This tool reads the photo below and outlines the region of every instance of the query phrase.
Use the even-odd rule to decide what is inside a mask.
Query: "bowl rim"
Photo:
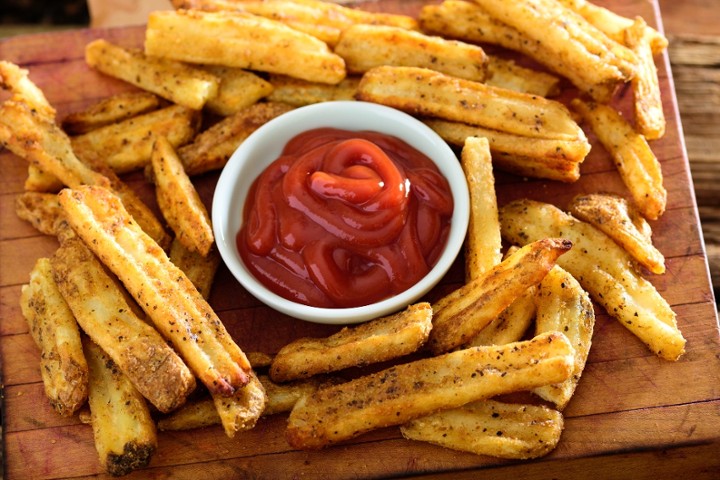
[[[211,208],[212,224],[218,250],[225,264],[235,279],[254,297],[271,308],[295,318],[315,323],[343,325],[363,322],[399,311],[421,298],[439,282],[451,267],[463,247],[469,220],[469,196],[467,183],[458,158],[446,142],[428,126],[409,114],[384,105],[359,101],[330,101],[299,107],[272,119],[251,133],[233,153],[221,172],[217,182]],[[373,130],[398,137],[425,154],[436,164],[449,183],[454,205],[450,231],[445,248],[433,267],[421,280],[405,291],[369,305],[346,308],[321,308],[293,302],[273,292],[259,282],[244,265],[237,250],[235,238],[242,223],[242,212],[247,188],[266,167],[277,158],[287,142],[299,133],[323,126],[356,131]],[[247,159],[260,150],[263,158],[250,166]],[[270,139],[279,130],[283,132],[281,140]],[[340,118],[333,118],[338,109],[346,111]],[[256,173],[240,177],[248,169]],[[232,201],[242,197],[242,206]],[[273,157],[267,150],[275,152]]]

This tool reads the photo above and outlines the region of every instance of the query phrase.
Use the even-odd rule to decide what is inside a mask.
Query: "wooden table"
[[[720,466],[720,337],[687,159],[683,144],[667,56],[661,57],[659,66],[668,123],[667,135],[652,145],[663,166],[669,197],[667,213],[653,225],[655,242],[667,259],[668,273],[650,278],[678,314],[678,323],[688,341],[686,354],[677,364],[660,360],[599,307],[592,352],[576,395],[565,412],[566,427],[558,448],[547,457],[529,462],[511,462],[456,452],[425,444],[403,440],[396,428],[383,429],[326,450],[314,452],[294,451],[284,440],[285,415],[277,415],[261,420],[256,428],[231,440],[217,426],[188,432],[168,432],[159,434],[159,447],[149,467],[128,478],[376,478],[429,475],[435,478],[648,478],[717,478]],[[15,217],[13,210],[14,196],[21,192],[27,168],[23,161],[4,151],[0,153],[3,174],[0,183],[0,356],[3,371],[4,467],[7,478],[108,478],[98,466],[90,428],[76,418],[64,419],[53,413],[44,397],[38,367],[38,355],[18,306],[19,293],[37,257],[51,255],[58,244]],[[61,115],[129,87],[88,70],[81,57],[85,43],[99,36],[126,46],[142,45],[143,27],[85,30],[10,38],[0,43],[0,57],[26,66]],[[330,334],[336,328],[295,321],[268,310],[240,289],[225,269],[220,270],[210,302],[244,350],[273,352],[297,336]],[[524,179],[497,173],[499,203],[523,196],[546,200],[563,207],[574,193],[601,190],[626,193],[603,148],[595,144],[578,182],[570,186]],[[656,5],[642,0],[602,2],[624,15],[641,15],[653,23],[656,18]],[[424,1],[382,0],[363,7],[415,14]],[[126,178],[150,204],[153,197],[139,174]],[[197,180],[202,197],[209,203],[215,177],[210,175]],[[460,261],[446,278],[441,289],[452,288],[462,280]],[[440,288],[428,298],[438,297]]]

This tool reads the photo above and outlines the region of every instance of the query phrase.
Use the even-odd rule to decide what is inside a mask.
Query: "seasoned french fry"
[[[685,340],[677,325],[676,316],[671,307],[651,283],[638,274],[632,267],[631,256],[603,233],[590,225],[579,221],[550,204],[529,200],[520,200],[509,203],[499,210],[503,237],[509,241],[520,245],[549,236],[561,234],[574,243],[573,249],[558,260],[558,264],[574,276],[597,303],[648,346],[653,353],[667,360],[677,360],[684,352]]]
[[[198,111],[179,105],[173,105],[100,128],[71,138],[73,151],[85,162],[91,162],[95,159],[101,160],[113,169],[116,173],[121,174],[142,168],[150,163],[151,155],[154,142],[160,136],[166,137],[175,148],[190,142],[194,137],[199,127],[200,117]]]
[[[654,61],[651,40],[647,34],[648,30],[647,25],[643,19],[638,17],[630,28],[625,30],[625,42],[636,54],[638,58],[638,73],[632,80],[632,86],[634,97],[634,106],[636,129],[649,140],[659,139],[664,135],[666,125],[657,70]]]
[[[83,348],[88,361],[89,371],[89,403],[95,444],[101,466],[109,473],[116,476],[124,475],[148,465],[157,447],[157,438],[155,426],[144,398],[101,349],[85,336],[83,340]]]
[[[168,412],[183,404],[196,385],[195,379],[189,369],[155,329],[134,314],[126,299],[124,291],[117,281],[108,274],[100,262],[79,237],[64,241],[51,260],[54,278],[62,295],[85,333],[108,355],[143,396],[161,412]]]
[[[181,270],[171,263],[162,249],[133,222],[119,199],[106,189],[89,186],[82,186],[76,189],[60,191],[59,198],[69,222],[75,231],[111,271],[115,273],[165,338],[169,340],[199,380],[203,382],[211,392],[223,396],[231,396],[247,383],[251,368],[243,352],[233,340],[216,314]]]
[[[56,111],[50,104],[44,94],[29,78],[29,74],[28,70],[21,68],[17,65],[8,61],[0,60],[0,89],[11,91],[16,101],[30,105],[33,111],[49,119],[55,118]]]
[[[334,51],[345,60],[347,70],[351,73],[363,73],[375,67],[386,65],[429,68],[453,76],[475,81],[483,81],[487,75],[487,56],[481,47],[463,42],[448,40],[438,36],[429,36],[416,31],[395,27],[380,25],[355,25],[343,31]]]
[[[574,277],[560,267],[556,265],[538,285],[535,300],[537,311],[535,335],[549,331],[562,331],[574,347],[574,367],[572,376],[562,383],[546,385],[537,388],[532,391],[542,398],[555,404],[558,410],[563,411],[572,397],[584,369],[591,345],[595,321],[594,308],[589,296]]]
[[[667,192],[663,185],[663,178],[661,165],[649,146],[644,136],[634,131],[633,127],[612,106],[589,102],[585,102],[579,99],[573,99],[572,106],[592,128],[599,140],[611,155],[623,181],[630,192],[635,205],[646,218],[656,220],[664,213],[667,200]]]
[[[65,186],[62,181],[53,175],[47,173],[34,164],[28,164],[28,175],[24,183],[24,190],[29,192],[50,193],[56,193]],[[0,137],[2,134],[0,131]]]
[[[489,55],[487,64],[488,78],[483,82],[488,85],[540,96],[547,97],[555,96],[560,93],[560,80],[557,76],[547,73],[520,66],[512,60],[501,58],[493,55]]]
[[[255,130],[270,120],[292,109],[291,106],[279,103],[258,103],[222,120],[196,136],[193,142],[178,148],[177,152],[183,164],[186,174],[191,176],[222,168],[239,145]]]
[[[64,214],[59,202],[56,194],[31,192],[25,192],[16,197],[15,206],[15,211],[18,217],[32,224],[37,230],[46,235],[56,236],[58,234],[59,224],[64,221]]]
[[[254,369],[268,368],[272,363],[273,357],[274,356],[263,352],[247,352],[246,355],[251,364]]]
[[[221,80],[217,95],[209,99],[205,105],[208,110],[223,116],[228,116],[236,113],[252,105],[272,92],[273,86],[266,80],[251,72],[242,69],[217,66],[207,66],[203,68]]]
[[[182,164],[170,142],[165,137],[159,136],[156,141],[153,150],[151,159],[156,187],[155,191],[158,205],[166,220],[175,233],[179,242],[189,249],[197,252],[204,256],[208,255],[214,243],[214,236],[208,212],[194,186],[185,172]]]
[[[216,249],[211,249],[208,254],[204,256],[194,251],[188,249],[179,242],[176,236],[172,241],[168,255],[171,262],[183,271],[204,298],[209,300],[209,297],[215,274],[220,264],[221,260],[219,253]]]
[[[238,432],[253,428],[264,410],[267,402],[267,397],[263,386],[254,372],[251,369],[248,373],[248,381],[243,387],[236,389],[233,395],[229,396],[221,395],[212,391],[210,393],[221,423],[227,436],[231,438]]]
[[[199,399],[191,399],[179,408],[167,415],[162,417],[157,420],[157,429],[160,431],[172,431],[196,429],[219,424],[221,423],[216,407],[211,397],[203,397]]]
[[[73,314],[66,303],[53,279],[49,258],[39,258],[30,274],[30,282],[22,287],[20,304],[23,315],[27,321],[32,338],[40,350],[40,371],[44,386],[45,393],[55,411],[64,416],[71,416],[86,403],[88,392],[88,365],[83,353],[79,328]]]
[[[429,303],[419,303],[410,306],[404,311],[353,327],[347,327],[326,338],[301,338],[286,345],[277,353],[272,362],[269,373],[272,380],[278,382],[307,378],[318,374],[331,372],[354,366],[370,364],[392,359],[414,352],[427,340],[432,324],[432,310]]]
[[[468,342],[497,316],[530,286],[538,284],[555,264],[557,258],[571,249],[571,242],[563,239],[546,237],[526,246],[480,276],[439,300],[433,306],[433,325],[428,342],[429,349],[435,354],[449,351]]]
[[[573,358],[572,347],[562,333],[542,334],[529,341],[512,343],[504,346],[476,347],[391,367],[385,370],[358,378],[346,383],[320,389],[312,395],[298,401],[289,417],[286,438],[294,448],[315,449],[351,438],[376,428],[402,424],[444,409],[455,408],[470,402],[491,397],[498,394],[534,388],[541,385],[563,381],[571,374]]]
[[[62,128],[70,135],[79,135],[98,128],[158,109],[161,105],[159,97],[149,92],[131,92],[118,94],[101,100],[83,110],[71,113],[64,117],[61,123]]]
[[[279,22],[250,14],[230,11],[206,12],[191,10],[153,12],[149,15],[145,40],[145,54],[197,64],[221,65],[288,75],[307,80],[333,84],[342,80],[346,74],[343,60],[329,50],[327,44],[312,36],[293,29]],[[211,30],[214,35],[206,35]]]
[[[537,458],[546,455],[557,446],[564,426],[563,416],[560,412],[544,406],[506,403],[493,400],[486,400],[471,403],[455,409],[447,410],[406,423],[400,427],[403,437],[408,439],[428,442],[455,450],[502,458],[519,459]]]
[[[653,245],[651,239],[651,230],[648,223],[623,197],[607,194],[587,194],[576,196],[569,205],[568,209],[572,215],[598,228],[624,248],[636,261],[653,273],[660,274],[665,272],[664,256]]]
[[[270,82],[273,87],[273,91],[268,97],[268,101],[284,103],[296,107],[327,101],[350,100],[354,100],[360,80],[360,76],[349,76],[336,85],[331,85],[304,81],[285,76],[275,75],[270,75]]]
[[[386,66],[374,68],[363,75],[358,90],[358,99],[384,104],[413,114],[430,116],[453,121],[467,123],[518,135],[539,138],[576,141],[585,136],[566,108],[558,102],[540,97],[503,89],[445,75],[432,70],[414,67],[399,67]]]
[[[499,152],[493,155],[493,162],[500,169],[506,172],[525,177],[542,178],[568,183],[572,183],[576,181],[580,178],[580,162],[558,159],[536,158],[527,156],[507,154],[502,152]]]

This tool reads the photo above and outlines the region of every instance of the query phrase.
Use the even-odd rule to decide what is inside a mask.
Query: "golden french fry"
[[[55,176],[47,173],[34,164],[28,164],[28,175],[24,183],[24,190],[29,192],[50,193],[56,193],[65,186],[62,181]]]
[[[89,368],[89,404],[95,444],[101,466],[109,473],[116,476],[124,475],[148,465],[157,447],[157,438],[155,426],[144,398],[104,352],[86,337],[82,341]]]
[[[307,80],[334,84],[342,80],[346,74],[343,60],[329,50],[327,44],[312,36],[293,29],[279,22],[243,12],[206,12],[191,10],[153,12],[149,15],[145,40],[145,53],[149,55],[197,64],[221,65],[288,75]],[[213,32],[213,36],[206,33]]]
[[[584,134],[565,106],[558,102],[540,97],[491,86],[450,76],[425,68],[384,66],[374,68],[363,75],[358,90],[358,99],[384,104],[410,113],[470,124],[528,137],[576,141],[584,138]]]
[[[79,328],[73,314],[66,303],[53,279],[49,258],[39,258],[30,274],[30,282],[22,287],[20,304],[23,315],[27,321],[32,338],[40,350],[40,371],[46,395],[55,411],[64,416],[71,416],[86,403],[88,392],[88,365],[83,353]]]
[[[283,103],[297,107],[327,101],[333,101],[344,100],[349,101],[354,99],[360,80],[360,76],[349,76],[335,85],[331,85],[304,81],[285,76],[275,75],[270,75],[270,82],[273,87],[273,91],[268,97],[269,102],[278,102]]]
[[[685,340],[677,325],[676,316],[671,307],[651,283],[639,275],[632,267],[631,256],[603,233],[590,225],[580,221],[549,204],[525,199],[512,202],[499,209],[503,237],[509,241],[521,245],[538,239],[561,234],[573,243],[573,249],[558,260],[558,264],[579,280],[584,289],[588,291],[594,301],[604,307],[606,311],[640,339],[653,353],[667,360],[677,360],[684,352]]]
[[[209,297],[215,274],[221,262],[220,255],[216,249],[211,249],[208,254],[204,256],[194,251],[187,249],[176,237],[172,241],[168,255],[171,262],[183,271],[204,298],[209,300]],[[251,358],[249,363],[254,364]]]
[[[630,193],[636,206],[645,217],[652,220],[656,220],[664,213],[667,200],[667,192],[663,185],[663,177],[661,165],[649,146],[644,136],[636,132],[630,124],[612,106],[589,102],[585,102],[579,99],[573,99],[572,106],[591,127],[598,139],[611,155],[618,171]]]
[[[480,276],[442,298],[433,305],[433,325],[427,345],[434,354],[446,352],[467,343],[485,327],[530,286],[538,284],[555,264],[557,258],[572,248],[571,242],[563,239],[547,237],[527,245]]]
[[[560,93],[560,80],[557,76],[547,73],[520,66],[515,61],[490,55],[487,62],[488,78],[483,82],[488,85],[540,96],[547,97],[555,96]]]
[[[8,61],[0,60],[0,89],[11,91],[14,100],[30,105],[34,112],[49,119],[55,118],[56,111],[50,104],[42,91],[29,78],[29,74],[28,70],[21,68],[17,65]]]
[[[269,372],[271,379],[278,382],[307,378],[317,374],[333,372],[350,367],[376,363],[406,355],[415,351],[427,340],[432,324],[432,310],[430,304],[425,302],[408,306],[406,310],[353,327],[347,327],[326,338],[302,338],[285,345],[274,357]]]
[[[15,211],[18,217],[32,224],[37,230],[46,235],[50,235],[57,236],[59,229],[59,224],[64,221],[64,214],[59,202],[56,194],[48,193],[25,192],[16,197],[15,204]]]
[[[566,407],[572,396],[582,375],[591,346],[595,320],[594,308],[589,296],[574,277],[560,267],[556,265],[538,285],[535,300],[537,311],[535,335],[549,331],[562,331],[573,346],[575,352],[573,374],[562,383],[546,385],[537,388],[532,391],[545,400],[553,403],[561,412]]]
[[[100,187],[82,186],[76,189],[64,189],[58,196],[71,226],[100,259],[120,280],[165,338],[169,340],[199,380],[203,382],[211,392],[224,396],[231,396],[247,383],[251,368],[243,352],[233,340],[216,314],[181,270],[171,263],[162,249],[134,223],[118,198],[109,191]]]
[[[243,387],[236,389],[233,395],[227,396],[211,391],[211,396],[221,423],[227,436],[233,438],[237,432],[252,429],[264,411],[267,401],[267,397],[263,386],[254,372],[251,369],[248,373],[248,381]]]
[[[61,123],[62,128],[70,135],[79,135],[98,128],[158,109],[161,105],[159,97],[152,93],[144,92],[131,92],[118,94],[101,100],[80,111],[71,113],[64,117]]]
[[[343,384],[321,388],[312,395],[299,400],[289,416],[286,438],[294,448],[315,449],[348,439],[377,428],[401,424],[446,409],[455,408],[470,402],[506,393],[534,388],[541,385],[564,381],[572,371],[573,352],[568,340],[560,333],[542,334],[529,341],[512,343],[504,346],[476,347],[399,365],[355,379]]]
[[[568,209],[572,215],[598,228],[624,248],[636,261],[653,273],[660,274],[665,272],[664,256],[652,245],[650,225],[623,197],[607,194],[587,194],[576,196],[569,205]]]
[[[486,400],[471,403],[455,409],[442,411],[426,417],[410,421],[400,427],[403,437],[413,440],[428,442],[455,450],[502,458],[519,459],[537,458],[546,455],[557,446],[564,426],[564,421],[561,413],[548,407],[536,405],[505,403],[493,400]]]
[[[214,236],[208,212],[194,186],[185,172],[182,164],[170,142],[165,137],[159,136],[155,142],[151,158],[156,188],[155,189],[158,205],[164,217],[174,232],[179,242],[189,249],[197,252],[204,256],[208,255],[214,243]]]
[[[223,116],[228,116],[236,113],[252,105],[272,92],[273,86],[266,80],[251,72],[242,69],[217,66],[207,66],[203,68],[221,80],[217,95],[209,99],[205,105],[208,110]]]

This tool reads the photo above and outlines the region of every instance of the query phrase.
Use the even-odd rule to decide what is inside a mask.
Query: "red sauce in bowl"
[[[290,140],[279,157],[253,183],[244,207],[243,225],[237,235],[237,247],[246,266],[267,288],[284,298],[311,306],[327,308],[344,308],[361,306],[376,302],[407,290],[428,273],[442,252],[447,240],[453,208],[453,201],[448,182],[429,158],[398,138],[376,132],[355,132],[329,128],[321,128],[305,132]]]

